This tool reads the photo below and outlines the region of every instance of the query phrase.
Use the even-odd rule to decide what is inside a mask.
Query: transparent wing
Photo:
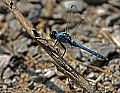
[[[78,41],[82,40],[81,39],[82,34],[83,32],[85,21],[81,16],[80,12],[78,10],[76,5],[71,5],[70,7],[70,11],[67,11],[65,15],[66,26],[65,31],[71,35],[73,39],[77,40]]]

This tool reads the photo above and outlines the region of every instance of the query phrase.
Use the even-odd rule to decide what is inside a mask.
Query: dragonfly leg
[[[56,41],[54,45],[54,47],[57,45],[58,41]]]
[[[62,56],[63,57],[65,55],[66,51],[66,49],[64,45],[60,42],[60,44],[64,49],[65,50]]]
[[[36,37],[40,37],[40,36],[36,30],[37,29],[34,29],[32,30],[34,34]]]
[[[35,37],[33,38],[38,39],[46,41],[48,43],[47,39],[44,39],[40,37]]]

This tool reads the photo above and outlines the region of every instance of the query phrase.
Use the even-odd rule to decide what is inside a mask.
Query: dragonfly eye
[[[56,39],[57,32],[56,31],[52,31],[50,34],[50,36],[52,39]]]

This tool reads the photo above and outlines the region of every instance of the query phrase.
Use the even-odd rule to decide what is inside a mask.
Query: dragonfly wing
[[[70,8],[71,8],[70,11],[69,10],[66,14],[66,20],[65,18],[66,22],[66,26],[65,31],[71,35],[73,39],[77,40],[81,40],[81,38],[84,27],[85,20],[82,18],[80,12],[78,10],[76,5],[71,5]]]

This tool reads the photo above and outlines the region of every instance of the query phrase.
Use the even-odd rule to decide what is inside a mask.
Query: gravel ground
[[[75,5],[77,10],[73,9],[73,12],[70,12],[74,15],[70,18],[75,19],[84,19],[85,22],[81,24],[78,32],[73,33],[75,27],[71,26],[68,32],[72,35],[74,34],[78,36],[77,39],[82,44],[102,54],[108,58],[108,62],[95,57],[85,51],[75,47],[69,45],[65,45],[67,49],[67,51],[64,57],[69,63],[69,64],[85,77],[95,83],[98,89],[102,93],[120,93],[120,0],[77,0],[79,1],[73,0],[17,0],[16,5],[21,12],[37,30],[38,33],[45,39],[50,39],[49,34],[51,30],[64,31],[67,26],[65,23],[65,15],[71,10],[70,6]],[[53,59],[40,47],[38,52],[38,45],[29,35],[26,31],[21,25],[10,11],[0,2],[0,93],[84,93],[82,88],[78,88],[73,82],[62,73],[56,70],[56,66],[52,62]],[[55,41],[51,40],[48,42],[52,45],[50,46],[54,45]],[[58,47],[63,53],[63,49],[59,45],[55,47]],[[77,16],[73,14],[79,14]]]

